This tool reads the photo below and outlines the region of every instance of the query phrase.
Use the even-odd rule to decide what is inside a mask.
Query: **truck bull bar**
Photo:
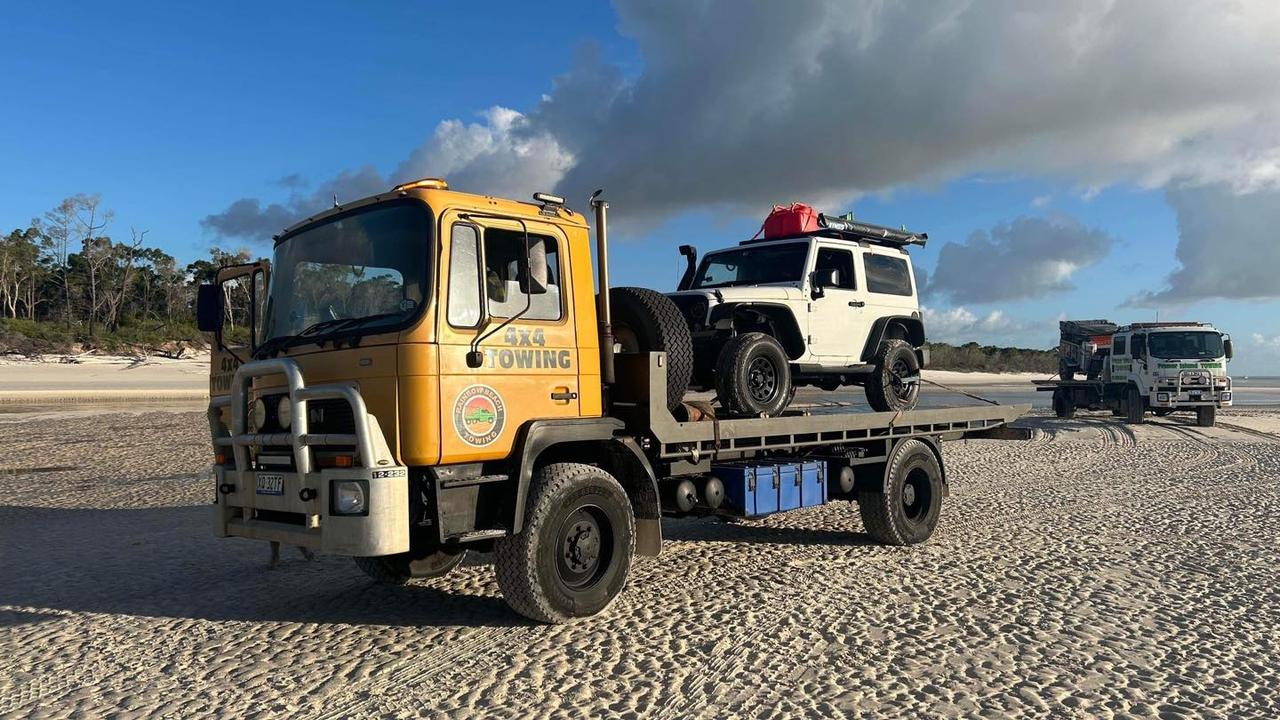
[[[408,551],[408,470],[396,463],[375,417],[370,414],[356,386],[329,384],[308,387],[297,363],[287,357],[246,362],[235,371],[228,395],[211,398],[207,414],[214,448],[231,448],[232,463],[212,467],[217,493],[214,534],[289,543],[344,555],[377,556]],[[268,376],[283,376],[292,418],[287,432],[249,432],[248,401],[252,379]],[[308,401],[340,399],[350,406],[354,423],[354,433],[309,433]],[[255,468],[250,448],[290,446],[295,467],[289,471]],[[357,451],[351,467],[318,468],[312,448],[328,446],[354,447]],[[358,484],[364,489],[364,506],[359,511],[342,513],[333,503],[334,484]],[[229,422],[223,423],[223,410],[229,411]]]
[[[361,464],[365,467],[390,464],[386,459],[378,464],[369,431],[368,414],[362,397],[355,388],[347,385],[321,385],[308,387],[296,362],[285,358],[247,362],[238,368],[232,380],[231,394],[211,399],[208,414],[215,447],[231,447],[237,472],[250,469],[246,450],[252,446],[287,445],[291,447],[297,472],[304,475],[312,472],[314,465],[311,447],[316,446],[356,446]],[[286,378],[292,420],[287,433],[247,433],[247,405],[249,381],[254,378],[279,374]],[[321,399],[342,399],[349,404],[356,419],[354,434],[312,434],[308,432],[307,401]],[[220,435],[221,409],[231,408],[231,435]]]

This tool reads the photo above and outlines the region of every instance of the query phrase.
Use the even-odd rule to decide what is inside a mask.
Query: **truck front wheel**
[[[1139,424],[1143,422],[1145,412],[1144,401],[1137,387],[1130,385],[1126,391],[1124,406],[1126,422],[1130,424]]]
[[[1202,406],[1197,408],[1197,426],[1204,427],[1214,427],[1216,420],[1216,407],[1210,406]]]
[[[858,487],[858,507],[866,532],[878,542],[891,545],[905,545],[923,542],[931,536],[939,520],[943,495],[943,474],[937,457],[925,442],[909,438],[898,445],[887,465],[882,481]]]
[[[635,523],[629,499],[616,479],[599,467],[576,463],[550,464],[534,472],[521,533],[501,540],[495,546],[495,573],[505,601],[519,614],[537,621],[556,624],[601,612],[624,590],[635,547]]]

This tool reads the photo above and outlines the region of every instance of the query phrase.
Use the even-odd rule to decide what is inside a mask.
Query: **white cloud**
[[[1263,351],[1280,353],[1280,335],[1272,337],[1267,337],[1259,333],[1253,333],[1251,336],[1252,345]]]
[[[944,309],[922,306],[922,313],[927,337],[931,341],[959,345],[972,342],[1005,346],[1040,347],[1052,342],[1050,338],[1057,322],[1033,322],[1016,319],[999,310],[994,310],[984,315],[976,314],[962,305]]]

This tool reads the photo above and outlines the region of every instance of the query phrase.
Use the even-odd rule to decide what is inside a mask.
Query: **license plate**
[[[256,493],[264,495],[283,495],[283,483],[284,477],[280,474],[270,474],[258,473],[256,480]]]

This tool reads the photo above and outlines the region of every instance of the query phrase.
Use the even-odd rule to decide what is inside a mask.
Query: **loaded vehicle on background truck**
[[[775,416],[788,406],[798,386],[809,385],[832,391],[846,385],[863,386],[871,408],[881,411],[912,409],[919,399],[920,369],[927,364],[927,346],[908,245],[924,246],[928,235],[854,221],[851,216],[830,217],[800,203],[774,207],[757,236],[734,247],[712,251],[698,262],[696,247],[680,247],[689,264],[676,292],[670,294],[688,321],[693,340],[695,387],[715,389],[722,406],[732,415]]]
[[[249,288],[252,341],[239,349],[222,342],[225,290],[216,283],[199,288],[198,325],[215,336],[209,421],[214,452],[215,534],[290,544],[350,557],[374,580],[393,583],[448,573],[471,551],[492,551],[498,585],[510,606],[528,618],[555,623],[600,612],[624,589],[634,554],[659,555],[664,515],[753,517],[831,502],[856,502],[868,533],[883,544],[924,542],[936,528],[947,483],[941,451],[942,439],[1023,435],[1005,426],[1030,406],[970,407],[887,413],[790,413],[773,418],[694,419],[682,403],[692,365],[689,331],[672,300],[650,289],[609,287],[606,204],[595,195],[596,274],[586,219],[556,197],[540,193],[529,203],[452,191],[442,179],[424,179],[317,214],[277,236],[272,263],[228,269],[217,278]],[[629,339],[614,342],[615,318]]]
[[[1195,411],[1198,425],[1208,427],[1215,425],[1217,408],[1232,405],[1232,382],[1226,368],[1233,355],[1231,338],[1207,323],[1189,322],[1138,323],[1116,328],[1108,335],[1100,331],[1111,324],[1106,321],[1062,321],[1061,325],[1060,366],[1065,368],[1058,381],[1037,381],[1038,391],[1053,392],[1053,407],[1058,418],[1071,418],[1077,409],[1108,410],[1132,423],[1140,423],[1148,410],[1159,417],[1182,411]],[[1086,372],[1086,380],[1073,380],[1073,372]]]

